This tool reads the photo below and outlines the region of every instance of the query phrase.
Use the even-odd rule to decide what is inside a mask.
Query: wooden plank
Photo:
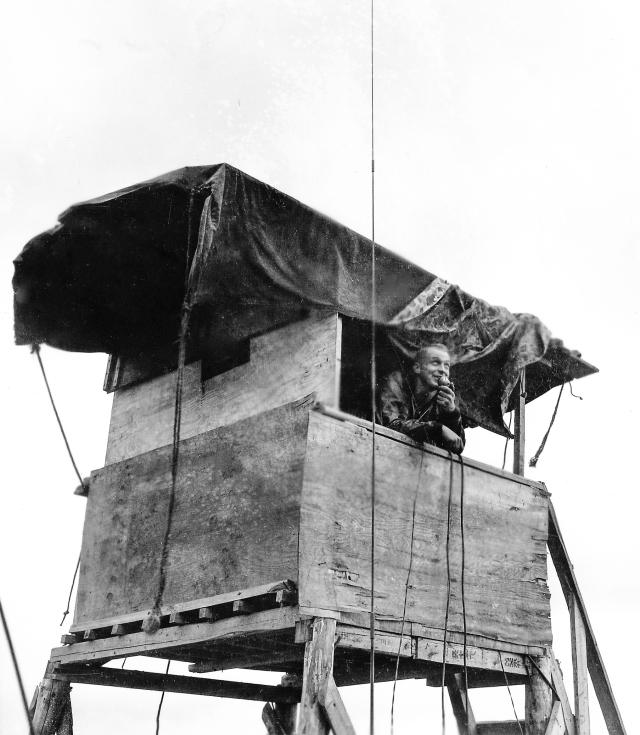
[[[332,676],[329,676],[319,694],[319,700],[331,727],[332,732],[336,735],[356,735],[356,732],[350,719],[338,689]]]
[[[404,625],[401,620],[378,618],[376,620],[376,630],[383,632],[389,632],[400,633],[402,628],[404,632],[418,638],[427,638],[433,640],[442,640],[444,632],[443,628],[436,627],[405,620]],[[495,639],[480,635],[467,634],[466,643],[477,647],[499,651],[503,653],[512,653],[535,656],[544,655],[545,649],[541,647],[524,645]],[[369,627],[369,613],[342,612],[339,619],[343,624],[359,627]],[[464,640],[464,633],[448,630],[447,637],[449,642],[462,644]],[[300,608],[301,612],[306,608]]]
[[[152,654],[214,641],[227,636],[242,636],[261,633],[270,633],[295,628],[296,616],[295,608],[284,607],[263,611],[245,616],[236,616],[211,623],[209,622],[163,628],[152,634],[141,632],[128,634],[120,637],[106,638],[52,649],[51,660],[58,663],[72,663],[103,661],[127,656]]]
[[[553,692],[549,685],[551,681],[551,655],[546,655],[537,659],[531,669],[530,676],[525,688],[525,719],[526,725],[525,732],[529,735],[545,735],[553,705]]]
[[[455,674],[447,677],[447,688],[453,712],[458,729],[459,735],[478,735],[477,725],[467,694],[468,694],[464,689],[464,678],[462,674]]]
[[[563,712],[562,711],[561,701],[557,700],[554,703],[548,725],[545,735],[565,735],[566,729]]]
[[[401,641],[399,634],[377,633],[375,637],[376,653],[395,657],[399,654],[403,658],[409,658],[441,664],[443,655],[443,641],[432,640],[403,636]],[[500,652],[489,649],[483,649],[467,644],[467,663],[470,668],[502,672],[503,668],[507,675],[520,678],[528,676],[528,669],[523,656],[519,654],[502,654],[502,665],[500,659]],[[338,642],[337,647],[368,651],[370,647],[369,631],[339,624],[337,630]],[[463,662],[464,646],[457,644],[448,643],[446,661],[450,665],[461,666]]]
[[[563,676],[558,663],[553,654],[550,656],[551,676],[551,680],[560,702],[567,735],[575,735],[575,722],[572,710],[564,684]]]
[[[468,634],[543,648],[551,642],[549,594],[547,585],[546,548],[548,494],[545,490],[465,466],[465,590]],[[347,613],[367,611],[370,597],[370,433],[361,427],[313,411],[310,417],[301,506],[299,606],[329,608]],[[406,622],[443,628],[447,594],[446,545],[447,502],[449,495],[450,459],[381,437],[377,440],[376,522],[376,616],[401,620],[408,565],[412,558],[412,571],[407,600]],[[452,589],[449,629],[460,633],[463,629],[461,596],[460,465],[456,460],[454,467],[450,555]],[[412,557],[409,544],[414,494],[418,492]]]
[[[526,370],[522,369],[517,383],[514,389],[517,393],[514,412],[514,440],[513,473],[524,476],[525,472],[525,423],[526,401]]]
[[[548,548],[560,581],[568,607],[574,598],[581,614],[586,638],[588,670],[596,693],[609,735],[626,735],[626,730],[622,720],[604,664],[586,609],[566,547],[560,531],[556,514],[551,502],[549,508],[549,527]]]
[[[178,476],[166,568],[166,585],[163,600],[170,613],[207,606],[214,596],[263,585],[270,580],[297,579],[299,503],[310,399],[305,399],[181,442]],[[153,606],[158,584],[159,560],[171,487],[171,447],[166,447],[105,468],[93,474],[84,527],[81,565],[73,630],[85,627],[88,621],[106,619],[110,625],[134,613],[142,614]]]
[[[586,635],[584,623],[574,594],[570,608],[571,639],[573,672],[575,715],[576,735],[589,735],[590,731],[589,705],[588,698],[588,677]]]
[[[306,644],[305,651],[303,680],[298,727],[298,735],[329,735],[329,727],[326,717],[321,710],[320,701],[321,691],[326,688],[328,679],[332,676],[334,649],[336,634],[336,620],[327,618],[316,618],[313,623],[313,632],[312,639]]]
[[[313,316],[252,339],[250,347],[250,361],[201,383],[200,361],[187,365],[184,374],[181,437],[185,439],[251,417],[315,392],[318,399],[330,405],[337,405],[336,388],[338,330],[338,314]],[[146,382],[117,390],[114,395],[106,458],[107,465],[171,444],[175,394],[175,371]]]
[[[148,672],[129,669],[105,668],[90,670],[85,668],[77,669],[67,667],[53,672],[52,677],[59,682],[79,683],[95,685],[187,694],[270,702],[282,701],[286,703],[296,703],[300,698],[300,688],[273,686],[241,682]]]
[[[548,495],[544,483],[530,479],[479,461],[475,459],[464,457],[466,465],[490,474],[533,487],[538,488]],[[449,455],[446,451],[434,446],[415,441],[406,435],[376,423],[375,430],[377,434],[412,447],[420,448],[427,453],[448,459]],[[372,432],[372,422],[354,415],[317,402],[314,406],[314,411],[346,423],[363,428],[368,431]]]

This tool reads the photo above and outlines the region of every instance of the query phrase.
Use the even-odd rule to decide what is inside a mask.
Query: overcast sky
[[[640,11],[636,2],[473,0],[376,0],[376,232],[379,242],[487,301],[535,314],[602,372],[574,385],[584,400],[564,396],[545,452],[533,477],[544,481],[551,492],[595,631],[629,732],[639,729],[633,664],[638,651],[638,498],[633,458],[638,447],[638,276],[640,131]],[[2,509],[0,591],[30,695],[63,628],[58,628],[79,547],[85,500],[72,495],[76,482],[51,413],[34,357],[12,344],[11,261],[30,237],[51,226],[68,205],[184,165],[229,162],[367,235],[370,231],[370,149],[369,4],[341,0],[150,1],[24,0],[5,11],[0,30],[2,281],[4,495]],[[110,400],[101,390],[106,358],[102,355],[75,355],[45,349],[42,354],[82,474],[103,465]],[[76,686],[73,694],[77,733],[152,733],[158,694]],[[162,735],[201,729],[262,734],[259,704],[166,696]],[[396,733],[424,732],[439,726],[439,693],[416,681],[398,687]],[[0,641],[0,732],[18,732],[24,723],[4,641]],[[471,698],[479,720],[510,717],[508,695],[502,688]],[[550,419],[555,391],[529,407],[529,456],[534,452]],[[556,653],[570,672],[566,611],[561,594],[552,586]],[[503,441],[477,430],[470,432],[468,455],[500,465]],[[359,687],[344,694],[358,730],[367,729],[367,690]],[[378,731],[388,731],[389,686],[383,685],[378,698]],[[592,697],[593,735],[605,732]]]

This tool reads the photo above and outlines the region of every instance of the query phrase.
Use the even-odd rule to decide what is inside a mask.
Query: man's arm
[[[465,445],[465,435],[460,412],[455,403],[455,395],[452,389],[448,386],[441,386],[438,391],[437,402],[439,413],[438,419],[443,424],[442,435],[442,439],[446,448],[455,453],[461,454]]]

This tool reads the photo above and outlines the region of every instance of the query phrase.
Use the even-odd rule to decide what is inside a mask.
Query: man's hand
[[[452,389],[447,385],[440,385],[438,389],[436,400],[437,405],[442,412],[447,413],[452,413],[455,409],[455,395]]]

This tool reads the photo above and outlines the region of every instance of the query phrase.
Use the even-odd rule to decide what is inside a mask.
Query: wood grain
[[[536,483],[513,482],[468,465],[465,469],[464,533],[465,537],[465,596],[468,632],[497,640],[535,646],[546,646],[551,640],[546,562],[548,493]],[[365,428],[315,412],[310,417],[301,511],[299,605],[349,612],[368,610],[370,592],[370,476],[371,448],[370,433]],[[409,559],[413,500],[417,496],[412,572],[407,597],[406,620],[443,629],[447,587],[445,540],[450,467],[448,458],[378,436],[376,488],[376,614],[382,617],[401,619]],[[449,630],[460,632],[463,627],[461,598],[460,465],[454,466],[450,553],[451,599]]]
[[[249,362],[201,383],[200,361],[185,367],[182,409],[181,438],[186,439],[264,412],[313,393],[324,403],[337,406],[339,383],[339,346],[340,325],[337,313],[327,316],[315,315],[251,340]],[[144,383],[117,390],[114,395],[105,464],[112,464],[172,443],[175,391],[175,371]]]
[[[181,441],[175,504],[169,546],[164,604],[171,612],[178,612],[190,603],[200,607],[208,604],[204,598],[263,585],[271,580],[297,579],[297,565],[299,501],[309,403],[305,400]],[[143,612],[152,606],[158,582],[161,541],[167,519],[167,508],[171,478],[171,447],[165,447],[107,467],[93,474],[85,521],[74,629],[86,628],[88,621],[124,622],[122,617]]]

